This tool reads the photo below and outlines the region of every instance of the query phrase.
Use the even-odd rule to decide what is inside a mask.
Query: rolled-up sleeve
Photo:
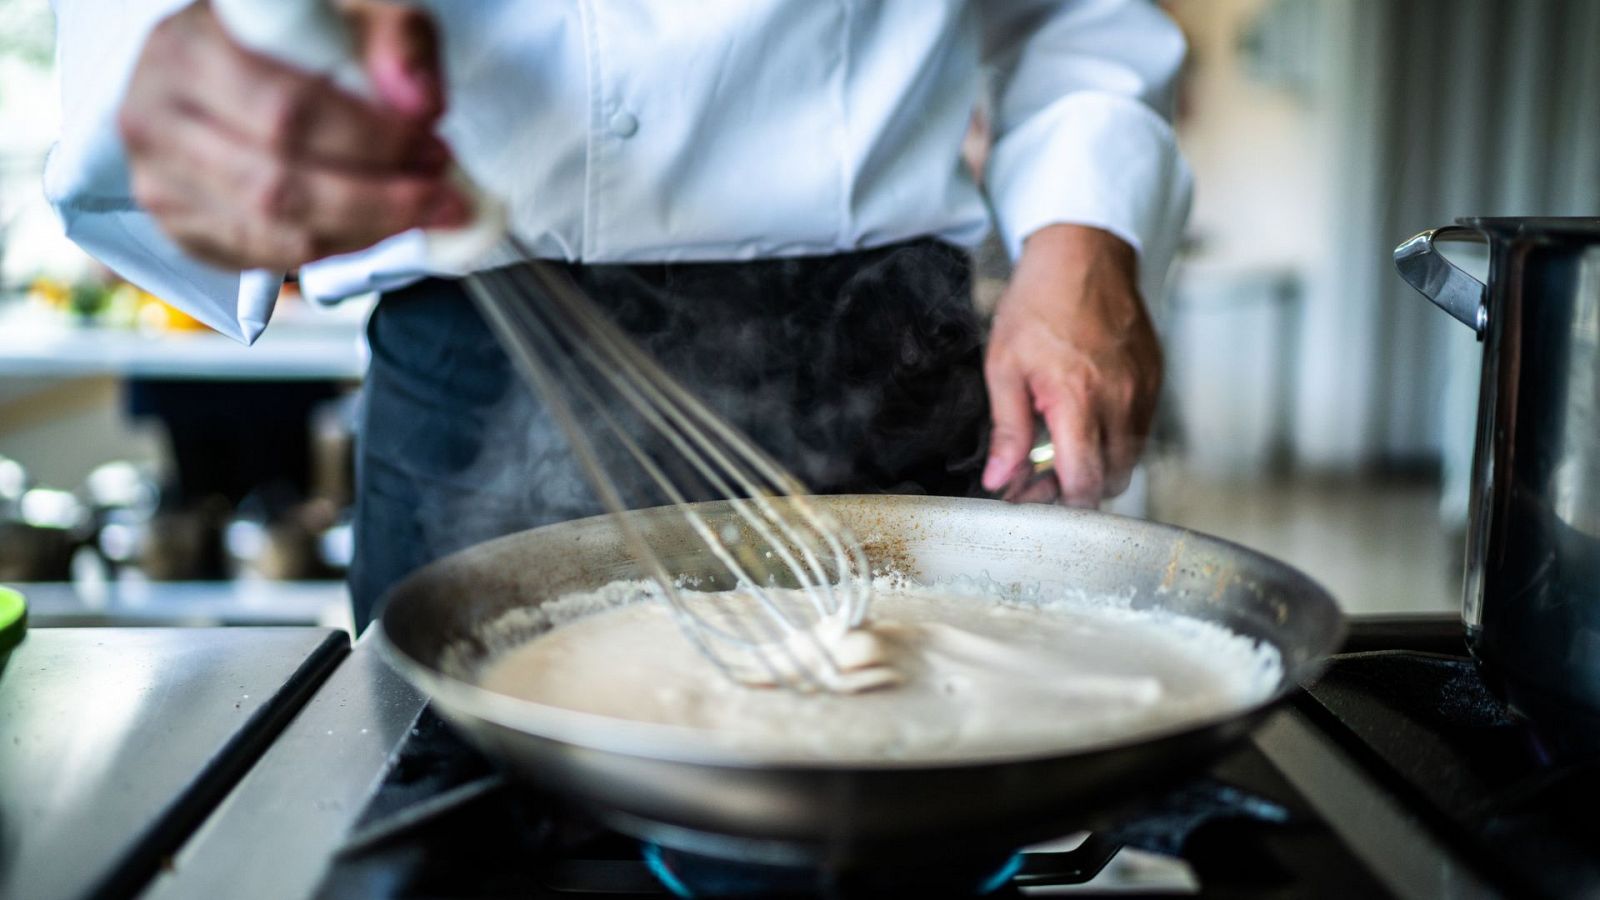
[[[1175,80],[1187,50],[1177,26],[1148,0],[1006,0],[979,4],[984,21],[985,59],[994,76],[993,144],[986,173],[987,189],[1006,248],[1015,259],[1028,235],[1049,224],[1070,223],[1102,227],[1132,244],[1138,252],[1146,294],[1158,292],[1178,247],[1192,192],[1192,179],[1170,124]]]
[[[126,279],[176,305],[218,331],[245,342],[252,342],[265,326],[281,284],[282,273],[225,270],[196,261],[184,253],[133,200],[126,155],[116,127],[117,113],[132,69],[148,33],[155,24],[182,4],[182,0],[53,0],[57,21],[57,67],[62,101],[62,131],[47,160],[44,175],[44,191],[70,239]]]

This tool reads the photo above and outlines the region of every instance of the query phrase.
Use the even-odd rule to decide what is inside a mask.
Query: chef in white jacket
[[[375,97],[366,100],[236,45],[204,0],[56,0],[65,130],[46,167],[46,190],[70,237],[125,276],[244,342],[266,327],[283,272],[297,269],[304,291],[320,302],[378,289],[358,479],[357,561],[351,579],[360,621],[393,580],[435,555],[507,531],[596,511],[538,403],[526,397],[456,281],[427,269],[419,230],[463,224],[471,207],[444,175],[453,161],[509,206],[512,229],[538,255],[563,262],[576,280],[673,369],[820,490],[1002,491],[1025,471],[1036,415],[1049,426],[1062,501],[1089,506],[1122,489],[1138,456],[1161,381],[1161,353],[1142,300],[1159,292],[1188,210],[1191,183],[1168,120],[1185,44],[1174,25],[1148,0],[483,0],[418,4],[344,2]],[[997,228],[1016,268],[986,332],[971,310],[969,248]],[[961,163],[962,138],[986,88],[994,142],[980,179]]]

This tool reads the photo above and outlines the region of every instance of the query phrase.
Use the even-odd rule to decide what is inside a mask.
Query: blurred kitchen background
[[[1349,612],[1445,610],[1456,605],[1477,387],[1478,347],[1472,335],[1402,285],[1389,262],[1395,243],[1461,215],[1600,214],[1600,2],[1578,0],[1174,0],[1165,4],[1192,42],[1178,126],[1198,184],[1190,232],[1171,296],[1154,300],[1169,354],[1169,392],[1143,482],[1122,509],[1219,534],[1285,558],[1327,584]],[[27,582],[36,622],[343,622],[354,414],[365,357],[360,331],[371,301],[316,310],[287,290],[271,328],[255,348],[241,348],[100,269],[64,239],[40,192],[39,172],[57,123],[48,0],[0,0],[0,582]]]

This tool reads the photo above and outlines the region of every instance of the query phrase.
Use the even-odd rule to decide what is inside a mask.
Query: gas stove
[[[835,872],[795,869],[693,855],[638,842],[605,829],[552,798],[527,791],[506,780],[431,714],[425,714],[392,770],[342,846],[318,893],[319,897],[717,897],[1050,896],[1064,890],[1184,894],[1220,888],[1235,896],[1277,896],[1295,887],[1299,875],[1311,875],[1332,894],[1376,896],[1382,888],[1340,844],[1258,749],[1245,748],[1125,826],[1109,832],[1078,835],[999,857],[939,856],[911,868]]]
[[[1500,706],[1461,651],[1460,627],[1445,621],[1376,621],[1358,624],[1345,651],[1253,739],[1194,780],[1115,828],[995,857],[940,853],[912,867],[842,871],[798,869],[693,855],[623,837],[548,797],[511,783],[430,713],[424,713],[337,852],[317,892],[320,897],[776,897],[1196,895],[1242,897],[1469,895],[1570,895],[1600,890],[1600,863],[1590,849],[1582,813],[1600,794],[1600,766],[1554,766],[1535,738]]]
[[[1354,621],[1344,651],[1242,744],[1193,780],[1110,828],[1008,853],[971,855],[944,845],[913,864],[824,871],[755,864],[734,854],[701,857],[635,841],[503,776],[431,713],[362,642],[146,891],[146,897],[563,898],[957,896],[1519,897],[1600,895],[1600,861],[1586,821],[1600,801],[1600,763],[1557,763],[1533,734],[1501,706],[1466,656],[1460,623],[1441,617]]]

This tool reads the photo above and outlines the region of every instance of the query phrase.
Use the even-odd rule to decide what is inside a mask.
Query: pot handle
[[[1424,231],[1402,243],[1394,250],[1394,262],[1401,277],[1411,286],[1453,317],[1471,327],[1481,340],[1487,326],[1486,286],[1450,262],[1437,252],[1434,245],[1436,240],[1469,240],[1481,242],[1485,240],[1482,234],[1474,229],[1458,226],[1445,226]]]

